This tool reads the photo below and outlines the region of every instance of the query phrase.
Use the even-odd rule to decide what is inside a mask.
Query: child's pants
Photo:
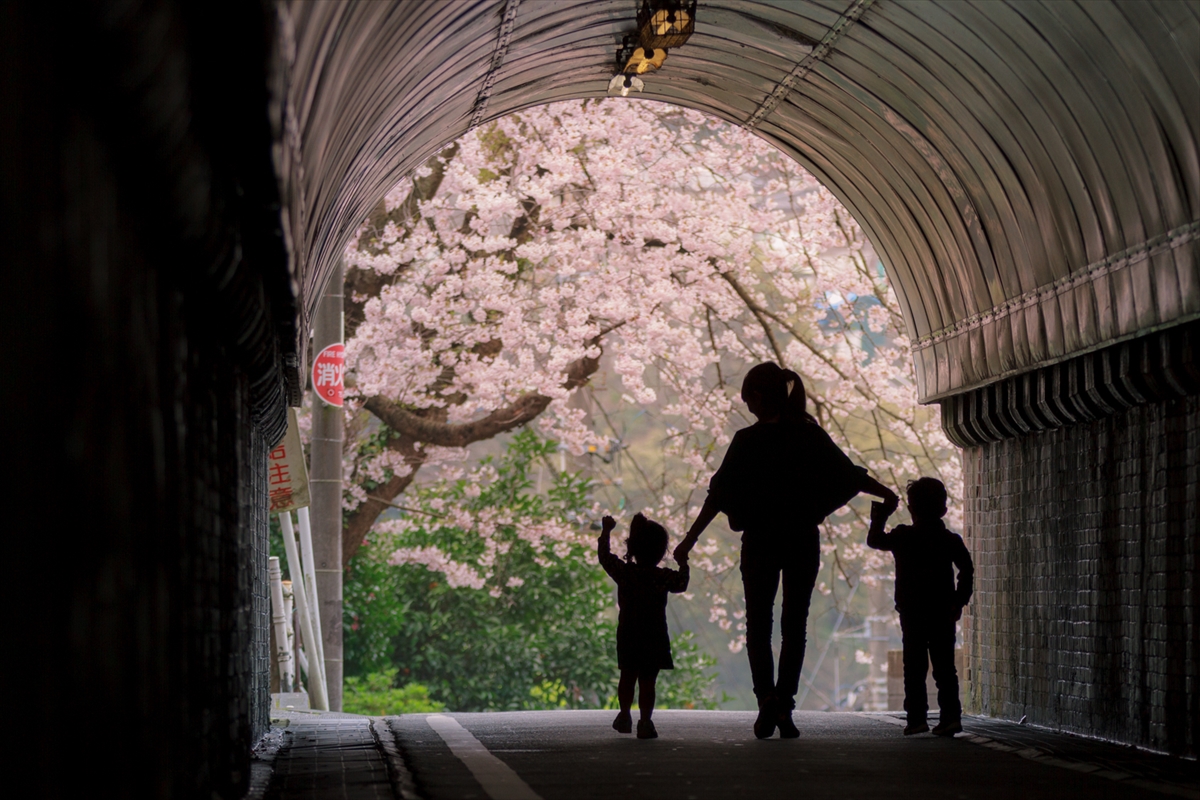
[[[937,693],[942,722],[961,718],[958,680],[954,662],[956,627],[953,615],[943,612],[935,614],[902,613],[900,617],[902,631],[905,699],[904,706],[909,724],[924,722],[927,718],[928,702],[926,687],[927,670],[931,662]]]

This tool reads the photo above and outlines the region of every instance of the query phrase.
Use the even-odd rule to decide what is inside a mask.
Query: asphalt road
[[[686,800],[747,797],[800,797],[806,800],[865,798],[958,798],[980,800],[1168,797],[1141,777],[1118,772],[1105,764],[1047,758],[1020,744],[1008,746],[979,737],[947,740],[927,735],[903,737],[898,721],[858,714],[797,713],[796,720],[802,735],[798,740],[755,740],[751,732],[752,712],[657,711],[654,718],[661,738],[643,741],[611,730],[612,712],[554,711],[440,715],[439,720],[415,715],[387,719],[417,792],[430,800],[540,797],[544,800],[638,797]],[[1174,785],[1173,795],[1197,796],[1193,788]]]

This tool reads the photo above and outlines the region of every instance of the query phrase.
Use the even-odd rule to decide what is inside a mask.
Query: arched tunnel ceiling
[[[643,98],[690,106],[753,129],[808,168],[842,200],[868,232],[899,295],[912,338],[921,398],[933,400],[1200,315],[1200,2],[1193,0],[967,2],[954,0],[700,0],[695,35],[647,79]],[[296,277],[310,318],[326,279],[356,228],[398,179],[471,127],[523,108],[570,98],[605,96],[620,38],[634,29],[638,0],[400,0],[368,3],[285,3],[280,5],[283,121],[280,172]]]

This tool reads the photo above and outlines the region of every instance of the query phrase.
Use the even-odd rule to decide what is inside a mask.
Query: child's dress
[[[608,535],[599,541],[598,554],[600,563],[612,579],[617,583],[619,612],[617,636],[618,665],[620,669],[642,671],[666,669],[674,669],[665,612],[668,592],[680,593],[686,590],[689,582],[689,569],[685,563],[678,572],[657,566],[645,567],[624,561],[611,553]]]

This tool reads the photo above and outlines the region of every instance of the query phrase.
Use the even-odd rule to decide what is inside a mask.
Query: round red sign
[[[344,374],[345,366],[344,355],[345,349],[343,344],[337,343],[328,346],[321,351],[314,361],[312,369],[312,383],[314,392],[327,404],[339,407],[343,406]]]

